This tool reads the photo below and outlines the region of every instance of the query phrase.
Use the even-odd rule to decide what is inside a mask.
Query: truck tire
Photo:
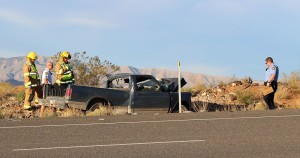
[[[94,111],[98,109],[100,110],[95,113],[91,115],[95,116],[106,115],[110,115],[112,114],[112,110],[110,106],[109,105],[105,105],[105,104],[101,102],[97,102],[93,104],[92,105],[85,113],[87,115],[88,115],[93,112],[96,112]]]
[[[92,112],[95,111],[95,110],[100,108],[100,106],[103,106],[103,103],[99,102],[98,103],[94,103],[88,110],[88,112]]]

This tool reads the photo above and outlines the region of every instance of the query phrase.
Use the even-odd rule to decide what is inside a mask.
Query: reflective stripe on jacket
[[[39,83],[39,79],[40,80],[38,72],[36,67],[35,64],[31,64],[28,60],[24,66],[24,86],[27,88],[37,87]]]
[[[63,84],[69,84],[74,83],[75,80],[74,79],[72,67],[70,63],[65,63],[61,61],[58,63],[60,67],[57,73],[57,75],[61,75],[61,77],[59,80],[57,77],[56,82],[56,83]]]

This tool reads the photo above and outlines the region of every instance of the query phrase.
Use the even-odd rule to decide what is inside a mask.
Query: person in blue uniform
[[[278,82],[279,72],[279,68],[276,64],[275,66],[273,59],[271,57],[267,57],[265,61],[266,67],[267,65],[265,79],[264,85],[273,88],[273,92],[268,94],[264,96],[264,99],[270,110],[275,109],[276,109],[274,101],[274,97],[277,90],[278,85],[277,80]]]

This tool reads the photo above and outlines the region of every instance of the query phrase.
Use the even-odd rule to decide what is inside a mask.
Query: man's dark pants
[[[272,83],[271,81],[271,86],[273,89],[275,91],[265,96],[264,95],[264,99],[270,110],[277,108],[275,106],[274,100],[275,94],[277,90],[278,85],[277,81],[273,81]],[[265,82],[265,85],[267,85],[267,82]]]

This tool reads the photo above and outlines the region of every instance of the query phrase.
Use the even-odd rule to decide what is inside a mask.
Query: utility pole
[[[182,101],[181,94],[181,67],[180,69],[181,65],[179,60],[178,63],[178,92],[179,100],[178,104],[179,108],[179,113],[182,113],[182,108],[181,101],[182,103],[181,99]]]

